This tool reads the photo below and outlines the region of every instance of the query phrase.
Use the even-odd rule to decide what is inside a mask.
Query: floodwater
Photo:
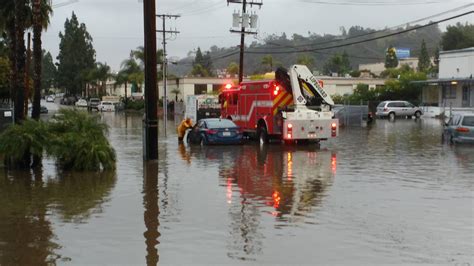
[[[142,160],[142,116],[106,113],[101,116],[110,126],[109,137],[118,155],[117,171],[104,173],[77,173],[57,172],[53,161],[45,160],[42,170],[27,172],[1,172],[0,177],[0,265],[85,264],[137,265],[174,264],[206,265],[241,264],[263,265],[324,264],[427,264],[474,265],[474,146],[452,146],[441,142],[441,126],[439,121],[430,119],[389,121],[380,120],[370,128],[342,128],[340,138],[322,143],[320,148],[313,146],[286,146],[274,144],[261,148],[255,143],[229,147],[207,147],[178,145],[173,121],[168,121],[168,138],[160,128],[159,161],[144,164]]]

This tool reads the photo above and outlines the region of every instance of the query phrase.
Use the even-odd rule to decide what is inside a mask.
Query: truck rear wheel
[[[267,144],[268,142],[268,135],[267,130],[265,126],[260,126],[257,133],[258,133],[258,138],[260,145]]]

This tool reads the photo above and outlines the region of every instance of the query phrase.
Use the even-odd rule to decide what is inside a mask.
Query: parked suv
[[[419,118],[423,113],[421,109],[406,101],[383,101],[377,106],[376,115],[378,117],[388,117],[393,120],[397,116],[405,116],[409,118],[413,116]]]
[[[90,110],[94,109],[98,111],[98,106],[100,103],[101,102],[99,98],[91,98],[89,99],[88,110]]]

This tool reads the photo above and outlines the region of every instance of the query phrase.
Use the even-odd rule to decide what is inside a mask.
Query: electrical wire
[[[343,44],[336,45],[325,47],[305,49],[298,50],[292,51],[262,51],[264,52],[256,51],[246,51],[246,53],[253,54],[273,54],[294,53],[298,53],[311,52],[330,49],[343,47],[372,41],[402,34],[424,28],[444,22],[465,16],[472,14],[474,11],[470,11],[461,14],[440,20],[423,25],[417,26],[407,29],[396,32],[383,35],[367,39],[352,42]]]
[[[293,45],[288,45],[284,47],[291,48],[297,48],[311,46],[317,46],[337,42],[341,42],[362,37],[373,35],[379,33],[385,32],[398,29],[407,25],[416,23],[437,17],[450,13],[465,9],[469,7],[474,6],[474,3],[471,3],[439,13],[405,23],[394,26],[380,30],[378,30],[367,33],[360,34],[341,39],[332,40],[316,43],[309,44]],[[266,42],[268,43],[276,45],[276,43]],[[279,49],[277,48],[270,48],[268,49]]]

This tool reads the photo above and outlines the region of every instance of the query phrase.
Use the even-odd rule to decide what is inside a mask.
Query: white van
[[[115,110],[115,106],[114,102],[108,101],[101,101],[99,105],[97,107],[98,111],[107,111],[114,112]]]

